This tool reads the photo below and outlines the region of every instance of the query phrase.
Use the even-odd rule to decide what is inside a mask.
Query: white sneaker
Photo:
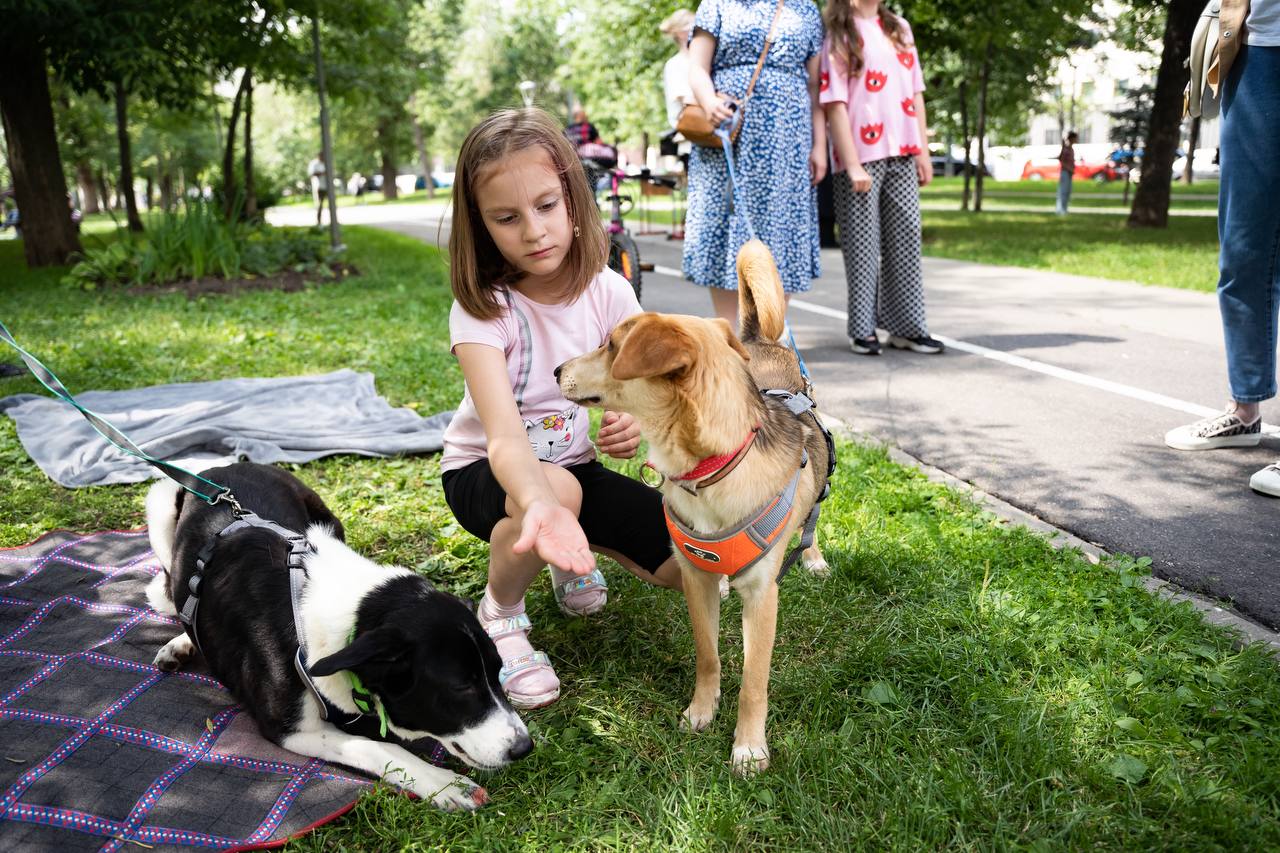
[[[1280,497],[1280,461],[1277,461],[1254,473],[1250,479],[1250,487],[1257,492],[1271,496]]]
[[[1255,447],[1260,443],[1262,420],[1260,416],[1253,423],[1246,424],[1232,410],[1221,414],[1170,430],[1165,436],[1165,442],[1169,447],[1180,450],[1203,450],[1227,447]]]

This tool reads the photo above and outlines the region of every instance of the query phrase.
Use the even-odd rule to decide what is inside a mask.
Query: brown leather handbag
[[[693,103],[684,106],[678,117],[676,129],[685,139],[697,145],[717,149],[721,148],[721,140],[715,133],[716,128],[700,105]],[[778,20],[785,0],[778,0],[774,15],[765,42],[744,97],[735,115],[730,133],[730,141],[735,144],[743,122],[745,109],[750,99],[768,53],[775,37]],[[718,92],[719,98],[732,100],[731,96]]]

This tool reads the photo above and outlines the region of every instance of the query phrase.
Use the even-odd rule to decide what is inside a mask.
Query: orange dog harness
[[[693,531],[674,515],[664,499],[664,513],[667,526],[673,542],[694,566],[706,571],[732,576],[748,568],[767,554],[780,536],[792,514],[800,473],[799,469],[783,491],[737,526],[709,537]],[[807,451],[801,466],[801,471],[807,463]]]
[[[781,492],[735,527],[709,535],[697,533],[674,515],[665,498],[663,502],[665,521],[674,545],[694,566],[705,571],[732,576],[752,566],[768,553],[777,542],[792,515],[800,475],[809,462],[808,451],[802,449],[801,466]],[[670,479],[683,481],[705,478],[693,486],[678,484],[696,497],[698,488],[719,480],[733,468],[751,446],[758,430],[758,425],[736,452],[704,460],[690,473]],[[797,417],[808,414],[825,439],[828,451],[828,480],[834,470],[836,461],[834,443],[830,433],[814,414],[814,403],[807,394],[765,389],[762,394],[780,401]],[[812,544],[821,504],[831,489],[828,481],[805,520],[798,545],[785,557],[776,580],[780,581],[806,548]]]

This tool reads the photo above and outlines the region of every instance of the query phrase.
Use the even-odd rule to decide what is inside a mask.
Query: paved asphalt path
[[[1265,438],[1260,448],[1188,453],[1165,448],[1163,432],[1220,407],[1227,399],[1221,327],[1214,295],[973,263],[925,259],[925,278],[931,331],[949,344],[946,354],[930,356],[889,349],[880,357],[852,355],[846,344],[843,267],[838,250],[822,250],[823,273],[811,292],[793,301],[789,319],[815,382],[822,408],[854,427],[1109,551],[1151,556],[1156,574],[1185,588],[1227,601],[1242,614],[1273,629],[1280,629],[1280,501],[1250,492],[1249,474],[1280,457],[1280,435]],[[681,243],[640,236],[640,253],[658,269],[645,275],[643,304],[650,310],[707,315],[710,305],[705,292],[679,279]],[[341,208],[340,221],[376,224],[435,243],[448,238],[440,207],[408,204]],[[272,221],[306,224],[306,210],[278,209]],[[1280,403],[1263,405],[1265,422],[1280,423]]]

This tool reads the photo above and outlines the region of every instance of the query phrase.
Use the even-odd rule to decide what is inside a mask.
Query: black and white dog
[[[474,809],[487,802],[488,793],[469,778],[432,765],[404,746],[430,736],[469,766],[485,770],[500,768],[532,751],[531,737],[498,683],[501,657],[466,602],[437,590],[410,569],[380,566],[356,554],[343,542],[343,528],[316,493],[288,473],[268,466],[242,463],[202,472],[211,481],[228,487],[244,509],[306,537],[305,578],[298,609],[312,684],[328,708],[296,670],[294,659],[299,647],[290,588],[289,542],[273,531],[255,526],[218,536],[235,519],[226,504],[209,505],[165,479],[152,486],[146,501],[150,542],[164,570],[146,590],[155,610],[176,616],[186,604],[198,556],[205,550],[194,623],[197,641],[210,669],[256,719],[264,737],[294,752],[347,765],[382,778],[446,809]],[[197,650],[189,629],[163,646],[154,661],[163,670],[176,670]]]

